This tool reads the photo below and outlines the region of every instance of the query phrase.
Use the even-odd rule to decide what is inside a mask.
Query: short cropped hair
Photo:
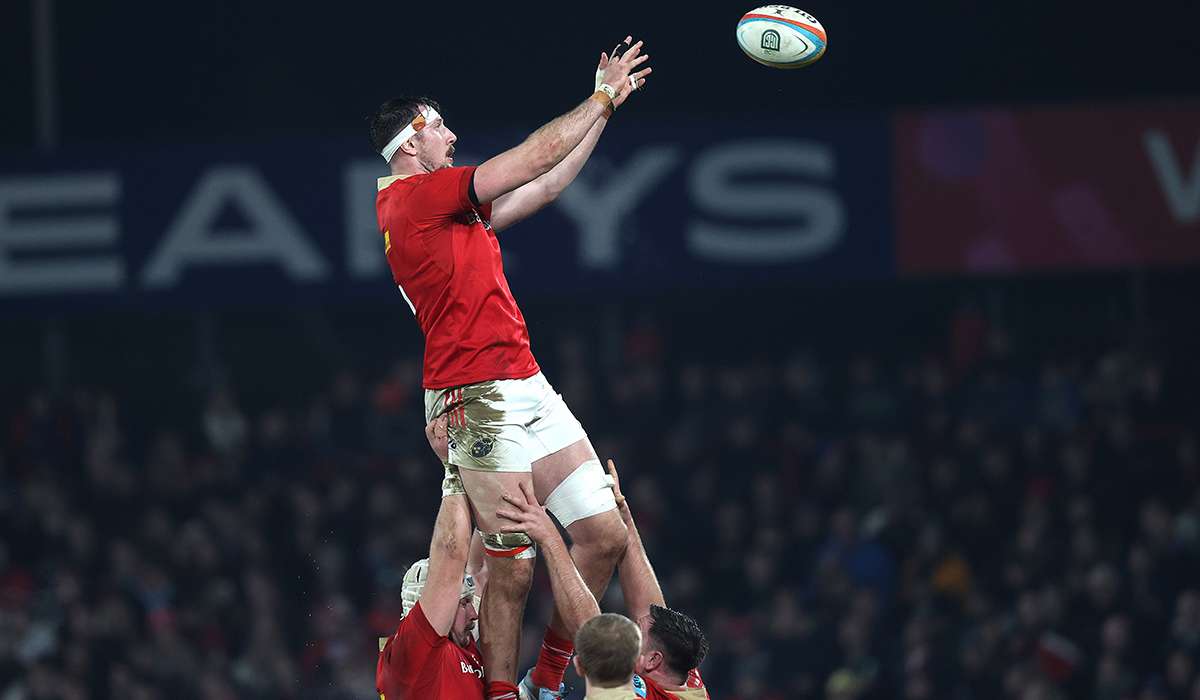
[[[636,623],[621,614],[605,613],[587,620],[578,630],[575,639],[575,654],[589,681],[602,688],[616,687],[631,681],[641,646],[641,633]]]
[[[662,653],[667,670],[677,678],[678,683],[684,683],[690,671],[698,667],[703,661],[709,649],[709,643],[694,619],[682,613],[661,606],[651,605],[650,610],[651,621],[648,632],[648,651],[656,650]]]
[[[441,109],[437,102],[425,97],[397,96],[384,102],[371,119],[369,129],[371,144],[376,152],[381,153],[386,145],[427,106],[431,106],[440,113]]]

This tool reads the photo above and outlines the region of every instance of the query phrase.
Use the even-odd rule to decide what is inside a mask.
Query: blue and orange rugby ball
[[[827,42],[826,31],[818,20],[806,12],[787,5],[765,5],[746,13],[739,21],[736,32],[738,44],[746,54],[759,63],[776,68],[792,69],[810,64],[822,56],[825,51]]]

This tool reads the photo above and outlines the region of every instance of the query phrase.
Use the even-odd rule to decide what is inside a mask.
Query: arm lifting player
[[[484,697],[483,662],[471,633],[477,619],[474,578],[465,572],[472,535],[468,498],[461,494],[449,494],[442,499],[431,542],[429,557],[412,564],[405,574],[401,588],[402,614],[396,633],[380,642],[380,655],[377,665],[377,689],[383,700],[437,699],[446,698],[480,699]],[[437,452],[439,440],[444,449],[446,439],[445,419],[428,424],[425,433]]]
[[[574,178],[590,154],[611,113],[650,74],[639,41],[625,51],[602,57],[596,92],[569,112],[539,128],[519,145],[474,168],[452,167],[456,135],[448,129],[434,102],[424,98],[395,98],[384,103],[371,123],[372,143],[389,163],[392,175],[380,180],[377,208],[387,258],[396,282],[425,335],[424,385],[427,421],[442,415],[449,416],[449,467],[458,470],[489,554],[491,576],[481,613],[482,648],[489,699],[515,698],[520,624],[533,570],[529,537],[519,533],[503,533],[497,511],[505,506],[502,496],[528,484],[567,529],[574,543],[570,554],[591,591],[603,592],[627,539],[597,456],[581,425],[544,378],[530,351],[527,327],[506,282],[495,232],[527,217],[554,200]],[[545,637],[554,663],[539,664],[539,685],[557,688],[572,648],[565,624],[556,612]]]
[[[611,458],[607,463],[619,512],[628,532],[628,544],[618,564],[619,578],[627,610],[642,632],[642,647],[636,663],[637,687],[643,697],[653,700],[707,700],[708,695],[697,669],[707,653],[708,643],[695,621],[688,616],[666,607],[661,587],[647,555],[629,507],[620,489],[619,478]]]
[[[377,688],[384,700],[477,700],[484,697],[483,662],[471,633],[477,616],[476,580],[470,572],[469,559],[473,557],[469,505],[463,494],[449,493],[442,500],[432,539],[429,558],[418,561],[406,572],[402,586],[402,621],[395,634],[381,642],[377,673]],[[503,494],[508,507],[497,513],[507,524],[501,527],[501,532],[525,532],[542,547],[551,580],[554,599],[569,633],[573,636],[580,625],[600,613],[596,600],[581,578],[555,525],[524,484],[518,497]],[[434,451],[445,460],[447,447],[446,417],[441,417],[429,423],[425,432]],[[478,585],[486,590],[483,580]]]

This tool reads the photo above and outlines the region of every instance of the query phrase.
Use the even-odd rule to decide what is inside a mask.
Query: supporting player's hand
[[[498,530],[502,533],[512,533],[523,532],[540,545],[544,545],[551,538],[560,538],[557,528],[547,512],[546,508],[538,503],[529,485],[521,481],[519,495],[504,493],[501,497],[515,509],[502,508],[497,510],[496,515],[509,522],[502,524]]]
[[[632,92],[645,84],[646,78],[651,72],[650,67],[638,68],[649,58],[648,54],[641,54],[642,42],[632,43],[632,36],[627,36],[624,42],[628,49],[618,56],[619,45],[612,55],[602,54],[598,70],[602,75],[602,82],[613,87],[617,94],[613,102],[613,108],[619,107]]]
[[[627,525],[632,519],[632,515],[626,498],[623,494],[620,487],[619,477],[614,463],[612,459],[607,459],[607,470],[613,481],[612,488],[619,513],[624,521]]]
[[[448,461],[449,454],[448,421],[448,416],[444,414],[435,418],[426,425],[425,432],[428,441],[434,452],[445,465]]]

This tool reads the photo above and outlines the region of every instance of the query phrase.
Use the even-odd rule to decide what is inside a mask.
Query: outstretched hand
[[[532,487],[521,481],[519,494],[503,493],[502,498],[514,508],[500,508],[495,513],[499,518],[509,521],[499,527],[500,533],[512,533],[523,532],[540,545],[545,545],[548,539],[560,537],[557,528],[547,512],[546,508],[538,503],[532,491]]]
[[[619,46],[611,55],[602,53],[597,72],[602,74],[601,82],[612,86],[617,94],[613,101],[613,108],[619,107],[632,92],[645,84],[646,78],[653,70],[649,67],[633,70],[649,59],[648,54],[641,54],[642,42],[632,43],[632,36],[627,36],[623,44],[629,47],[623,54],[618,55]]]

